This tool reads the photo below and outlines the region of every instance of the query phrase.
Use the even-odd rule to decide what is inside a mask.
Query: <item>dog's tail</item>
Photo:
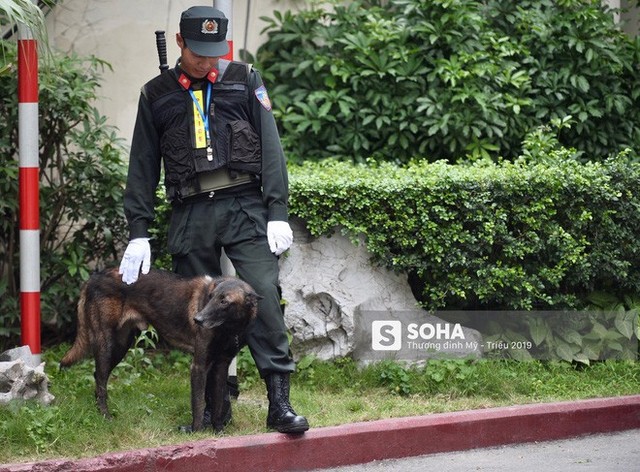
[[[89,329],[87,325],[85,305],[86,307],[86,285],[82,289],[77,308],[77,334],[73,345],[60,361],[60,367],[63,368],[69,367],[82,359],[88,354],[90,343],[90,337]]]

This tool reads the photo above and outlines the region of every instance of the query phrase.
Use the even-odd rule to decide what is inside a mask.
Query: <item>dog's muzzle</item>
[[[194,317],[194,320],[197,325],[206,329],[212,329],[220,326],[224,323],[224,319],[218,319],[212,320],[206,316],[202,316],[199,314]]]

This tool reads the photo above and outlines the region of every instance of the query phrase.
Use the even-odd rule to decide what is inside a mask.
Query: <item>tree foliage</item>
[[[29,28],[30,34],[37,42],[40,50],[43,56],[48,58],[50,53],[44,15],[40,7],[30,0],[0,0],[0,28],[4,33],[11,28],[21,26]],[[4,56],[0,51],[0,75],[5,74],[10,72],[12,63],[9,58]],[[49,7],[55,4],[57,0],[44,0],[42,4]]]
[[[100,79],[100,70],[107,64],[95,58],[56,56],[42,69],[39,80],[39,138],[41,282],[42,320],[47,330],[55,336],[61,326],[73,319],[81,283],[87,278],[92,267],[113,262],[127,234],[121,201],[126,168],[122,159],[122,146],[114,131],[93,105]],[[19,250],[18,153],[18,124],[17,81],[15,76],[0,76],[1,101],[0,107],[0,230],[0,345],[14,340],[19,326]],[[15,61],[16,47],[12,44],[1,41],[2,54],[11,61]]]
[[[560,137],[561,144],[581,151],[586,159],[601,159],[640,142],[640,39],[631,40],[614,25],[613,16],[598,0],[533,0],[515,1],[493,0],[395,0],[389,1],[359,0],[314,2],[307,11],[275,13],[275,18],[266,18],[269,40],[258,51],[257,59],[274,99],[285,145],[292,160],[316,160],[335,155],[355,162],[368,158],[405,163],[420,155],[432,160],[488,157],[518,157],[525,134],[550,120],[571,117],[571,126],[564,129]]]

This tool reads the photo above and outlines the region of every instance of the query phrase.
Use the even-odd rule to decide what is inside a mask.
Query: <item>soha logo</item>
[[[438,341],[464,340],[465,336],[462,328],[460,324],[440,323],[423,323],[425,324],[409,323],[407,327],[406,337],[409,342],[417,340]],[[374,320],[372,324],[371,346],[374,351],[398,351],[402,349],[403,339],[403,326],[401,321],[397,320]]]
[[[372,322],[372,349],[375,351],[397,351],[401,349],[402,345],[402,323],[397,320],[377,320]]]

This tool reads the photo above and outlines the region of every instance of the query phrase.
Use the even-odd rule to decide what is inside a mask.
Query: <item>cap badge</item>
[[[205,19],[202,24],[201,33],[206,34],[214,34],[218,33],[218,24],[216,21],[209,19]]]

